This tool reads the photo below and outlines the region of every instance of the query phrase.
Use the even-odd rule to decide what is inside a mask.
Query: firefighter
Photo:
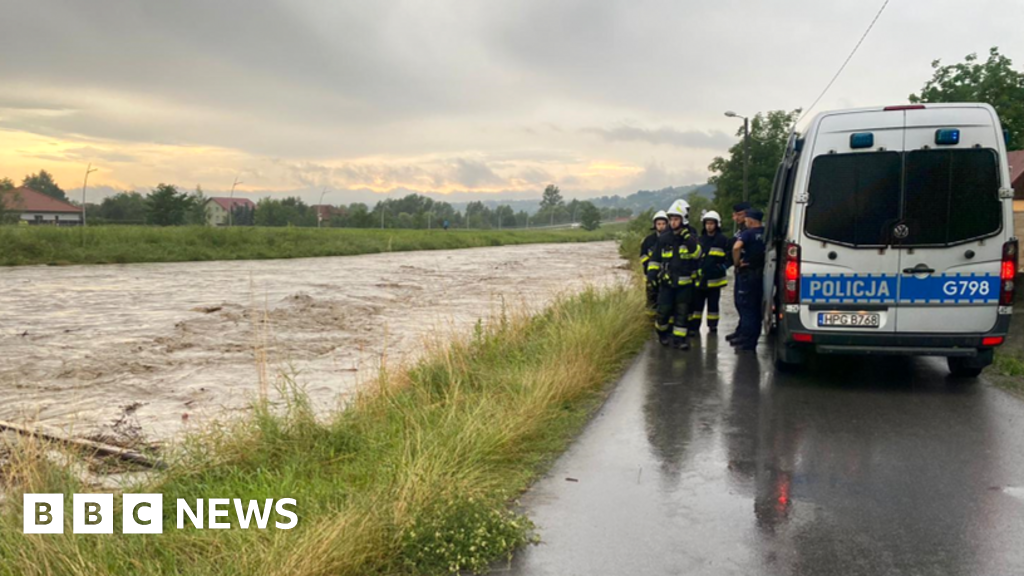
[[[694,288],[694,298],[689,327],[690,333],[698,333],[703,319],[703,314],[706,302],[707,308],[707,321],[709,332],[716,333],[720,317],[719,306],[722,288],[727,285],[727,273],[728,263],[727,252],[730,241],[721,231],[721,216],[715,211],[708,211],[702,218],[702,232],[698,240],[701,250],[697,279]]]
[[[653,215],[652,224],[652,233],[645,237],[640,248],[640,261],[644,275],[647,276],[649,266],[652,253],[657,245],[659,235],[664,232],[668,225],[668,217],[665,211],[659,211]],[[649,315],[653,316],[655,312],[658,290],[658,285],[656,281],[647,280],[646,285],[647,305]]]
[[[681,350],[689,350],[687,321],[693,296],[693,284],[701,249],[695,232],[688,224],[689,205],[684,199],[675,200],[666,212],[669,219],[669,228],[660,235],[648,268],[648,279],[657,279],[659,288],[655,320],[655,330],[663,346],[671,344]]]
[[[735,288],[739,305],[740,321],[740,332],[730,343],[740,351],[754,351],[761,331],[761,308],[763,289],[763,272],[765,257],[764,229],[761,223],[763,213],[755,209],[746,210],[745,229],[734,244],[732,257],[737,271],[737,284]]]

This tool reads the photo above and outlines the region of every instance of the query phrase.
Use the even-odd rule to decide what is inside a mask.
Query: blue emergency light
[[[938,145],[957,145],[960,141],[960,130],[954,128],[936,129],[935,142]]]
[[[850,148],[857,149],[869,148],[873,147],[873,133],[868,132],[866,133],[853,133],[850,137]]]

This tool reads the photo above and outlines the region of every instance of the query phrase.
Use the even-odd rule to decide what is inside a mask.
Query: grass
[[[291,258],[351,255],[397,251],[452,249],[534,243],[581,242],[614,239],[626,226],[622,224],[610,224],[591,232],[579,229],[537,230],[397,230],[240,227],[228,228],[194,227],[97,226],[84,228],[62,228],[43,226],[0,226],[0,266],[43,264],[89,264]]]
[[[0,575],[192,574],[305,575],[442,574],[483,570],[532,538],[529,520],[512,511],[513,499],[566,447],[604,396],[606,385],[641,346],[648,333],[642,291],[632,285],[564,297],[536,317],[505,315],[452,343],[433,345],[418,363],[402,372],[383,372],[375,386],[328,420],[315,420],[301,392],[288,391],[284,407],[259,403],[252,416],[193,436],[168,456],[169,468],[125,491],[164,493],[164,534],[147,536],[120,534],[120,509],[115,514],[115,535],[72,535],[68,513],[64,536],[21,534],[21,492],[64,492],[67,511],[74,491],[101,491],[86,486],[46,448],[14,450],[0,470],[7,497],[0,501]],[[295,530],[176,530],[173,502],[178,498],[297,498],[300,521]]]
[[[1011,351],[1001,351],[997,350],[993,367],[998,376],[993,380],[996,385],[1011,392],[1024,396],[1024,359],[1018,354]]]

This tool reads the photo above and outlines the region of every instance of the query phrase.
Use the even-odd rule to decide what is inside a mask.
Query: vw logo
[[[910,232],[909,227],[905,224],[898,224],[893,230],[894,236],[899,239],[904,239],[908,236]]]

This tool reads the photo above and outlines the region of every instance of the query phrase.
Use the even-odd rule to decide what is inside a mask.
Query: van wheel
[[[804,350],[787,347],[782,338],[781,333],[776,332],[774,340],[774,349],[775,365],[776,369],[782,372],[791,372],[799,370],[802,366],[804,362]]]
[[[977,378],[981,373],[984,367],[978,367],[972,358],[950,357],[947,360],[949,369],[952,376],[956,378]]]

